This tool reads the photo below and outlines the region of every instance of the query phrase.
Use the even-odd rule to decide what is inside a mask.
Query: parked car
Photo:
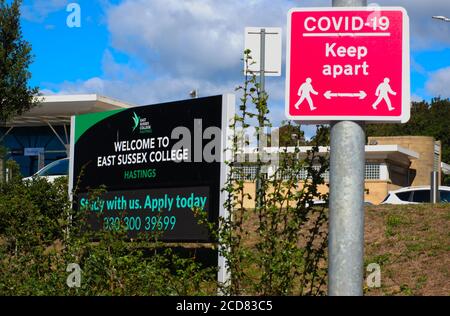
[[[69,165],[69,158],[65,158],[63,159],[57,160],[49,164],[38,171],[33,175],[34,176],[24,178],[25,181],[30,180],[34,177],[44,177],[50,182],[52,182],[57,178],[68,175]]]
[[[386,197],[381,204],[405,204],[430,203],[430,186],[417,186],[415,187],[407,187],[399,189],[394,191],[390,191]],[[440,186],[439,188],[440,202],[450,202],[450,186]]]

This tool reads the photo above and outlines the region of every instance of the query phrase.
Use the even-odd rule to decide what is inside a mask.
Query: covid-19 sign
[[[290,119],[313,124],[345,120],[380,122],[407,122],[410,114],[409,49],[409,22],[407,12],[401,7],[334,8],[295,8],[289,11],[288,18],[286,76],[286,116]]]
[[[92,229],[112,231],[126,228],[129,238],[148,233],[157,233],[162,241],[172,241],[207,242],[211,241],[208,231],[204,225],[200,225],[198,214],[205,213],[209,222],[217,222],[224,200],[221,190],[226,180],[225,151],[228,139],[227,128],[234,109],[234,95],[224,95],[130,108],[106,112],[88,114],[72,117],[70,180],[74,208],[87,215],[87,222]],[[106,190],[96,196],[90,192],[102,187]]]

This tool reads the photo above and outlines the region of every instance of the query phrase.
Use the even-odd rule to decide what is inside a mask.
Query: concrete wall
[[[385,145],[394,144],[415,151],[420,155],[418,159],[413,160],[410,168],[413,174],[410,176],[414,177],[409,185],[415,186],[422,185],[430,185],[430,175],[433,170],[434,164],[434,149],[435,141],[433,137],[419,136],[396,136],[392,137],[369,137],[368,140],[369,143],[376,141],[378,145]],[[392,183],[397,183],[399,179],[393,179]]]
[[[389,175],[387,181],[388,182],[394,185],[401,187],[411,186],[415,178],[416,174],[416,170],[411,169],[407,166],[399,163],[388,160],[387,165]]]
[[[383,201],[383,200],[386,196],[388,192],[388,185],[387,181],[379,180],[366,180],[365,183],[365,189],[364,200],[370,202],[374,204],[378,204]]]
[[[365,191],[364,200],[372,203],[376,205],[380,204],[384,199],[387,195],[389,191],[400,189],[402,186],[390,183],[389,181],[379,180],[365,180]]]
[[[416,152],[419,154],[419,159],[413,159],[410,167],[409,162],[385,160],[384,162],[387,166],[389,178],[381,180],[365,180],[365,200],[374,204],[378,204],[382,202],[390,190],[391,191],[407,186],[430,185],[430,174],[433,170],[434,164],[434,147],[436,143],[440,146],[440,142],[435,141],[433,137],[419,136],[399,136],[397,137],[369,137],[369,143],[376,141],[378,145],[398,145]],[[244,201],[244,207],[249,208],[254,208],[255,184],[252,182],[246,182],[244,186],[244,192],[252,197],[251,199],[246,198]],[[328,193],[328,186],[324,185],[319,187],[319,192],[324,193]],[[299,183],[299,191],[304,186]],[[379,163],[382,161],[373,161]]]
[[[364,200],[372,203],[376,205],[382,202],[390,190],[391,191],[396,190],[402,187],[398,185],[390,183],[389,181],[379,180],[365,180],[365,189]],[[252,198],[244,197],[244,208],[255,208],[255,183],[250,181],[244,183],[244,194],[248,194]],[[318,187],[320,193],[324,194],[329,192],[329,187],[326,185],[322,185]],[[298,190],[302,189],[304,185],[299,184]],[[269,190],[268,194],[272,193],[274,190]]]
[[[255,206],[255,191],[256,193],[255,183],[249,181],[244,183],[244,194],[246,194],[250,195],[251,199],[247,197],[244,198],[244,207],[247,208],[254,208]],[[318,189],[319,193],[323,194],[328,193],[328,186],[326,185],[320,185]],[[299,182],[298,191],[302,190],[304,184],[300,183]],[[269,189],[267,193],[267,194],[271,194],[275,191],[273,189]]]

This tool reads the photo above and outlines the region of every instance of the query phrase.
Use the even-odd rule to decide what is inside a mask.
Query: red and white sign
[[[345,120],[381,122],[408,122],[410,115],[409,35],[409,20],[405,9],[398,7],[334,8],[293,8],[288,13],[286,78],[286,114],[288,118],[311,124]]]

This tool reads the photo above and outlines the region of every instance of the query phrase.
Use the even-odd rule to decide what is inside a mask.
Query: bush
[[[51,183],[42,178],[37,178],[30,181],[23,181],[17,178],[0,186],[0,295],[196,295],[215,294],[216,268],[204,268],[194,257],[184,257],[174,253],[170,248],[164,249],[160,243],[130,242],[123,231],[91,234],[87,232],[81,234],[79,222],[69,222],[68,217],[79,219],[79,214],[73,214],[71,209],[67,191],[67,178],[63,177]],[[70,272],[65,271],[70,263],[77,263],[82,268],[80,288],[70,288],[65,284]],[[66,234],[70,227],[70,235]]]
[[[259,172],[256,180],[261,184],[257,194],[256,208],[248,210],[244,206],[244,199],[250,197],[244,191],[244,182],[232,176],[240,171],[229,161],[230,173],[224,190],[229,196],[224,206],[230,215],[219,220],[220,229],[210,222],[211,235],[219,241],[219,251],[227,259],[231,280],[225,284],[216,284],[217,267],[205,267],[197,259],[195,253],[181,256],[166,244],[158,243],[154,236],[128,241],[124,228],[117,231],[93,232],[83,229],[86,215],[83,211],[74,212],[70,206],[67,190],[67,178],[62,178],[51,184],[42,178],[24,182],[18,176],[0,186],[0,295],[214,295],[220,289],[221,293],[240,295],[324,295],[324,284],[326,276],[327,214],[323,207],[314,207],[313,200],[327,200],[327,196],[320,193],[317,187],[324,185],[323,174],[327,168],[327,158],[318,155],[318,148],[316,143],[304,160],[299,159],[299,147],[294,153],[282,152],[278,170],[274,176],[264,178]],[[239,89],[243,91],[240,110],[231,127],[236,136],[236,126],[248,128],[251,120],[258,120],[257,132],[271,125],[268,119],[267,95],[262,92],[255,76],[251,75]],[[82,269],[80,287],[70,288],[65,284],[70,272],[66,272],[67,265],[77,263]],[[300,190],[299,183],[300,175],[306,171],[307,179]],[[200,222],[205,220],[204,212],[193,210]],[[93,200],[101,191],[90,193],[89,200]],[[251,58],[246,50],[245,61],[247,67]],[[237,141],[235,137],[232,148],[236,154]],[[327,136],[319,133],[317,141]],[[254,105],[254,109],[249,109],[248,100]]]
[[[46,246],[63,237],[63,222],[65,221],[64,214],[67,214],[69,203],[67,191],[67,178],[62,178],[58,179],[52,184],[42,178],[37,178],[30,181],[22,181],[19,177],[15,177],[6,183],[3,183],[0,187],[0,235],[2,235],[6,243],[8,249],[14,249],[15,253],[24,251],[28,251],[39,245]]]

